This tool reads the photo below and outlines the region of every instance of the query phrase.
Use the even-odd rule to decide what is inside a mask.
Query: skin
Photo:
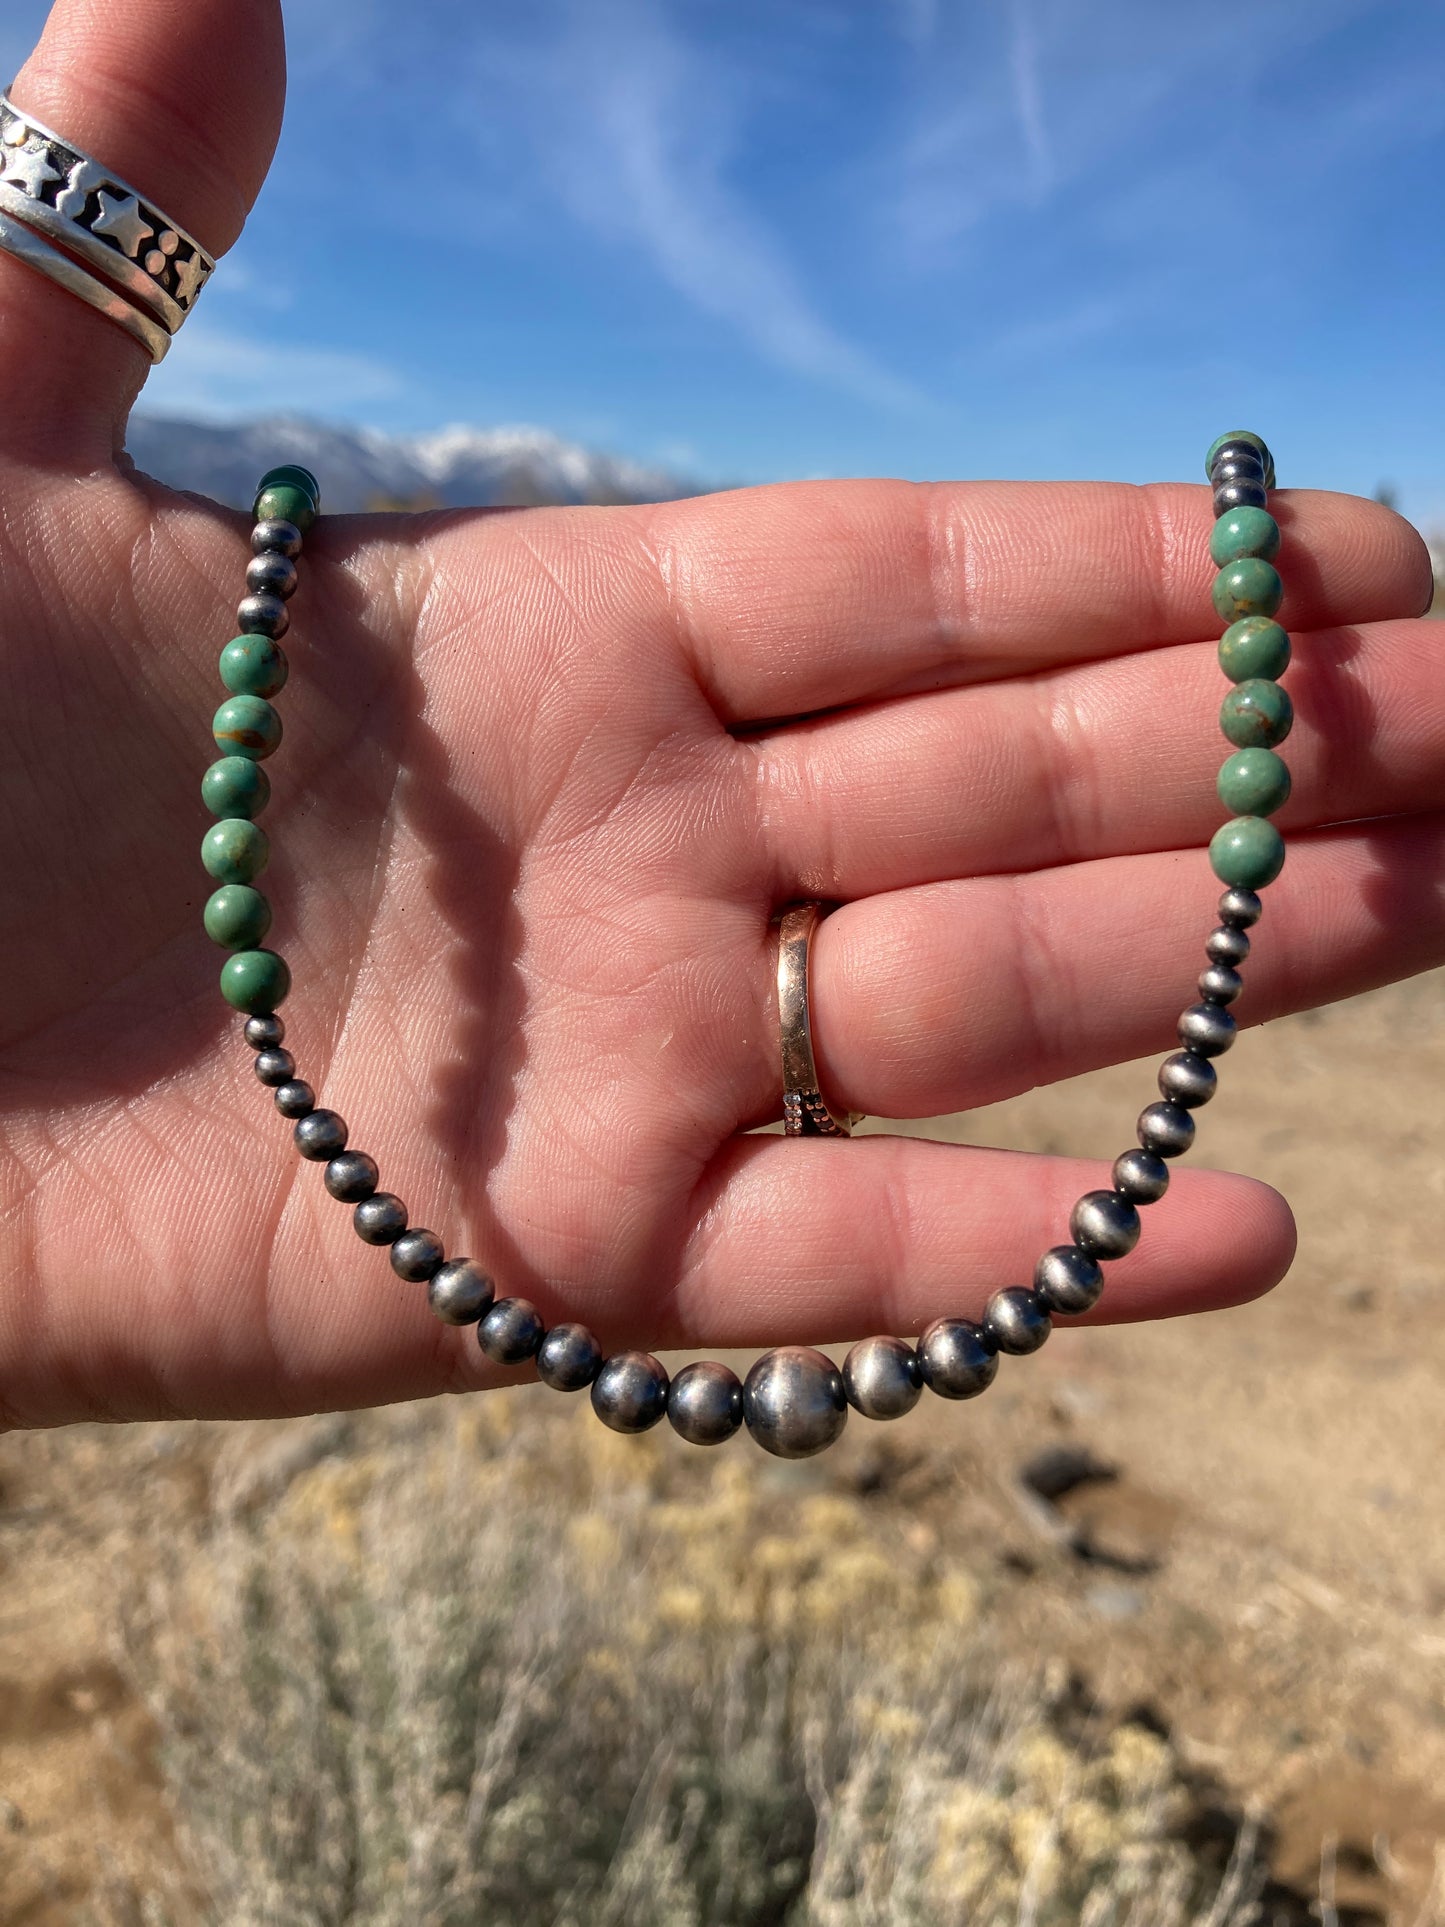
[[[815,1048],[834,1104],[883,1116],[931,1116],[1172,1044],[1217,890],[1205,858],[1222,744],[1204,488],[857,482],[752,489],[664,507],[322,518],[302,557],[264,887],[298,987],[284,1013],[300,1068],[413,1211],[555,1319],[582,1318],[610,1348],[834,1341],[978,1310],[991,1289],[1019,1281],[1130,1136],[1131,1116],[1092,1164],[899,1139],[788,1142],[744,1133],[779,1114],[772,914],[800,896],[839,901],[814,950]],[[291,1413],[473,1388],[507,1379],[358,1240],[255,1081],[202,929],[200,776],[247,552],[244,518],[140,476],[122,454],[126,417],[148,366],[129,337],[8,257],[0,255],[0,638],[6,695],[0,802],[7,865],[0,893],[0,1423]],[[1420,970],[1445,959],[1445,671],[1422,543],[1387,509],[1336,495],[1279,494],[1295,706],[1288,864],[1257,934],[1240,1019],[1251,1023]],[[273,0],[61,0],[15,98],[113,164],[219,253],[234,241],[271,156],[284,93],[281,18]],[[1270,1287],[1290,1263],[1294,1229],[1284,1200],[1245,1177],[1182,1168],[1094,1316],[1129,1320],[1230,1304]]]

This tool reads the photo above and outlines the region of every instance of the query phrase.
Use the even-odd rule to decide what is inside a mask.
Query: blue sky
[[[1417,522],[1445,525],[1445,8],[1436,0],[1258,0],[1250,8],[1167,0],[456,0],[288,0],[291,88],[282,149],[250,225],[146,394],[151,409],[218,417],[293,409],[392,430],[523,421],[717,481],[878,472],[917,476],[1189,476],[1221,428],[1254,425],[1276,446],[1282,480],[1370,492],[1388,481]],[[36,0],[9,0],[0,45],[14,69],[44,15]]]

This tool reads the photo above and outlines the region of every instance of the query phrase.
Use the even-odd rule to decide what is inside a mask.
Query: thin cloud
[[[411,391],[411,384],[399,369],[365,354],[268,341],[214,326],[198,313],[146,385],[145,405],[148,410],[217,421],[290,411],[344,417],[377,402],[393,400]]]
[[[1009,61],[1014,109],[1023,142],[1031,164],[1036,188],[1040,194],[1047,192],[1054,177],[1054,164],[1044,120],[1039,73],[1039,42],[1030,0],[1012,0]]]

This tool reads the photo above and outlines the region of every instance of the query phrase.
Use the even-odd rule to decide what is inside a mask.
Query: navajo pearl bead
[[[322,1177],[328,1193],[339,1201],[355,1204],[374,1196],[379,1178],[377,1162],[365,1152],[347,1150],[329,1161]]]
[[[847,1404],[841,1375],[831,1359],[809,1346],[785,1346],[763,1354],[750,1369],[743,1384],[744,1420],[754,1441],[773,1455],[791,1460],[811,1456],[831,1445],[842,1432],[847,1418]]]
[[[1237,1034],[1237,1022],[1229,1012],[1213,1005],[1202,1004],[1192,1006],[1182,1013],[1177,1028],[1178,1039],[1187,1049],[1207,1057],[1219,1056],[1231,1047]]]
[[[1210,471],[1211,484],[1216,488],[1228,482],[1253,482],[1267,487],[1264,466],[1257,452],[1241,448],[1237,448],[1228,452],[1222,451],[1215,459]]]
[[[909,1412],[917,1402],[922,1388],[922,1377],[916,1352],[901,1339],[888,1335],[866,1339],[854,1345],[845,1358],[842,1373],[844,1391],[850,1405],[864,1417],[875,1420],[895,1419]]]
[[[671,1382],[667,1399],[667,1416],[674,1430],[687,1442],[703,1447],[724,1443],[736,1433],[743,1421],[743,1386],[734,1372],[719,1361],[699,1361],[685,1366]]]
[[[292,1053],[281,1047],[260,1051],[255,1060],[255,1072],[261,1084],[275,1088],[294,1079],[295,1061]]]
[[[301,1156],[311,1161],[326,1162],[343,1152],[347,1142],[348,1128],[343,1117],[330,1109],[316,1109],[301,1117],[294,1126],[293,1137],[295,1147]]]
[[[1208,1058],[1187,1051],[1173,1054],[1164,1060],[1158,1074],[1158,1086],[1162,1096],[1189,1109],[1198,1108],[1212,1098],[1217,1088],[1217,1074]]]
[[[289,627],[289,615],[284,601],[277,595],[262,593],[249,595],[240,602],[237,609],[237,626],[244,633],[256,633],[277,640],[285,635]]]
[[[364,1242],[379,1246],[390,1245],[405,1231],[408,1214],[404,1203],[393,1194],[378,1192],[364,1198],[356,1204],[352,1220],[355,1231]]]
[[[428,1288],[428,1303],[433,1313],[445,1324],[460,1326],[478,1322],[488,1311],[494,1300],[494,1283],[473,1260],[465,1257],[444,1262],[431,1278]]]
[[[1212,964],[1202,972],[1196,982],[1202,999],[1208,1002],[1224,1005],[1232,1003],[1239,995],[1243,986],[1243,979],[1237,970],[1226,964]]]
[[[311,1086],[303,1080],[293,1079],[278,1086],[274,1092],[274,1100],[277,1110],[285,1117],[298,1119],[310,1113],[315,1107],[315,1094]]]
[[[659,1361],[649,1353],[633,1351],[615,1355],[604,1362],[591,1386],[591,1404],[596,1415],[612,1429],[624,1434],[635,1434],[650,1429],[665,1416],[669,1387],[668,1374]]]
[[[397,1276],[409,1282],[428,1282],[443,1263],[445,1255],[442,1242],[433,1231],[423,1228],[413,1228],[403,1232],[391,1243],[390,1262]]]
[[[1217,464],[1234,459],[1255,459],[1263,465],[1271,486],[1274,480],[1274,467],[1273,458],[1267,445],[1255,431],[1239,430],[1226,432],[1212,442],[1205,456],[1205,474],[1211,478]]]
[[[294,561],[274,551],[267,551],[253,556],[246,570],[246,585],[253,595],[269,595],[288,601],[298,585],[298,576]]]
[[[1157,1154],[1141,1149],[1132,1149],[1118,1156],[1112,1168],[1113,1187],[1116,1191],[1135,1205],[1157,1202],[1163,1197],[1169,1185],[1170,1175],[1167,1165]]]
[[[983,1392],[996,1376],[998,1365],[997,1353],[980,1326],[968,1320],[944,1318],[932,1323],[921,1336],[918,1349],[920,1368],[925,1383],[936,1395],[955,1400],[974,1397]]]
[[[1251,942],[1244,930],[1233,926],[1225,925],[1210,933],[1205,942],[1206,953],[1212,962],[1236,967],[1246,960],[1250,952]]]
[[[1243,478],[1235,480],[1223,480],[1213,490],[1213,510],[1216,518],[1243,507],[1265,508],[1267,501],[1267,492],[1264,482]]]
[[[1096,1303],[1104,1287],[1104,1274],[1097,1260],[1077,1245],[1061,1245],[1046,1251],[1037,1262],[1034,1275],[1034,1288],[1041,1302],[1050,1313],[1075,1314],[1086,1312]]]
[[[1046,1341],[1052,1328],[1048,1311],[1037,1292],[1029,1288],[1013,1287],[995,1293],[986,1305],[982,1327],[985,1341],[997,1351],[1020,1355],[1034,1352]]]
[[[546,1333],[541,1316],[530,1302],[518,1297],[506,1297],[495,1301],[478,1325],[477,1331],[479,1347],[494,1361],[506,1365],[522,1364],[535,1356]]]
[[[1187,1152],[1194,1140],[1196,1129],[1193,1118],[1185,1108],[1175,1103],[1162,1101],[1148,1105],[1140,1115],[1135,1129],[1142,1148],[1162,1158],[1176,1157]]]
[[[284,1020],[276,1013],[264,1013],[250,1016],[246,1021],[243,1030],[245,1040],[254,1050],[263,1051],[277,1048],[283,1041],[286,1034]]]
[[[573,1392],[584,1389],[592,1383],[604,1362],[601,1349],[591,1331],[580,1323],[571,1322],[557,1325],[548,1330],[537,1354],[538,1377],[555,1390]]]
[[[1263,908],[1262,901],[1256,893],[1245,888],[1233,887],[1224,892],[1218,903],[1218,913],[1221,924],[1227,927],[1241,930],[1251,927],[1260,920]]]
[[[271,551],[293,560],[300,555],[303,545],[302,532],[291,522],[273,518],[257,522],[252,531],[250,541],[253,552],[259,554]]]
[[[1137,1210],[1130,1200],[1112,1191],[1097,1190],[1084,1194],[1076,1203],[1070,1215],[1070,1229],[1076,1243],[1096,1257],[1113,1260],[1128,1254],[1138,1243],[1141,1227]]]

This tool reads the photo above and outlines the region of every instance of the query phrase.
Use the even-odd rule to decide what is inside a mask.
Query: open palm
[[[814,953],[815,1045],[833,1102],[882,1116],[931,1116],[1168,1044],[1209,924],[1218,702],[1205,488],[855,483],[757,489],[667,507],[324,518],[302,557],[264,881],[297,986],[284,1012],[299,1068],[422,1223],[544,1310],[588,1322],[607,1345],[705,1346],[909,1331],[1021,1280],[1102,1167],[901,1139],[790,1140],[746,1133],[780,1113],[772,916],[801,896],[838,901]],[[469,1333],[438,1325],[297,1157],[215,987],[220,958],[200,933],[200,774],[247,552],[243,518],[139,477],[116,452],[145,364],[122,332],[0,255],[0,624],[9,724],[0,788],[8,860],[0,900],[7,994],[0,1010],[0,1418],[13,1425],[176,1413],[261,1414],[394,1399],[497,1380]],[[1238,1014],[1246,1023],[1420,969],[1445,957],[1441,802],[1445,685],[1422,545],[1388,510],[1342,497],[1286,493],[1279,506],[1295,653],[1291,861],[1271,896]],[[62,0],[14,97],[115,165],[214,248],[231,243],[268,162],[281,103],[281,28],[274,0]],[[1246,1179],[1182,1170],[1097,1315],[1152,1316],[1238,1300],[1281,1276],[1294,1242],[1284,1202]]]

